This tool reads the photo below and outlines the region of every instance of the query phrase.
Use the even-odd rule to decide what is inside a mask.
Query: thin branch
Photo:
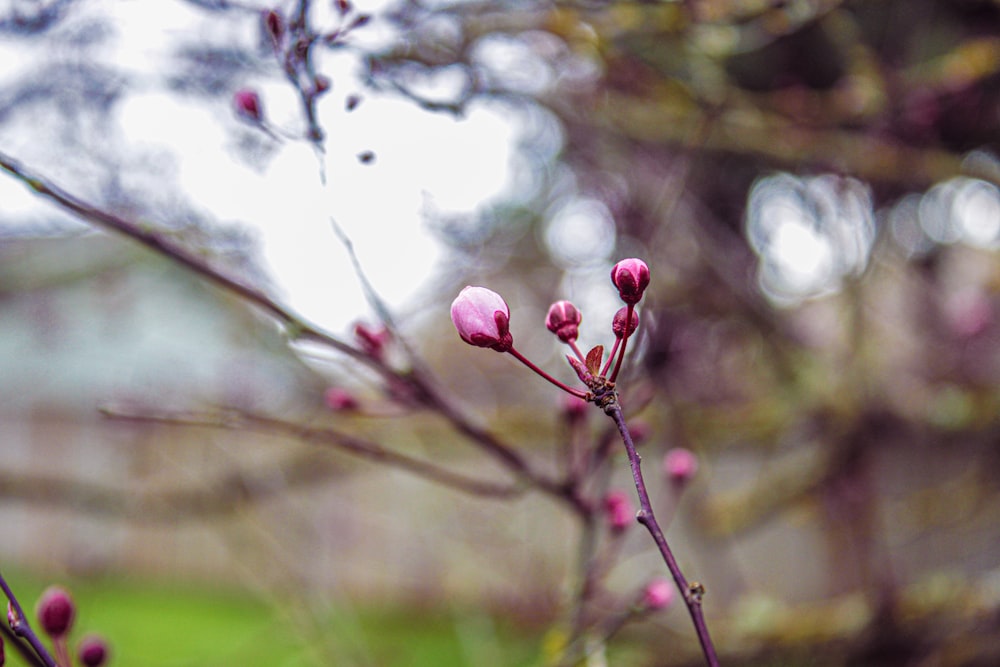
[[[49,653],[31,627],[20,604],[5,578],[0,573],[0,587],[9,601],[8,610],[8,619],[11,630],[16,636],[26,640],[46,667],[59,667],[54,659]]]
[[[522,481],[504,484],[478,479],[440,467],[432,463],[391,450],[373,442],[329,428],[309,427],[296,423],[249,413],[233,412],[227,414],[228,419],[220,419],[209,415],[151,414],[132,414],[106,410],[104,415],[117,420],[224,429],[252,429],[262,433],[287,435],[298,439],[332,447],[357,457],[390,465],[453,489],[474,495],[498,498],[510,498],[521,494],[528,488]],[[304,462],[306,469],[316,461],[313,457]]]
[[[686,604],[707,663],[711,667],[718,667],[718,659],[704,619],[702,607],[702,598],[704,594],[704,587],[698,582],[689,583],[681,571],[660,527],[655,517],[640,467],[641,461],[624,419],[617,397],[611,396],[604,406],[605,412],[614,420],[625,446],[640,504],[637,521],[648,530],[657,546]]]

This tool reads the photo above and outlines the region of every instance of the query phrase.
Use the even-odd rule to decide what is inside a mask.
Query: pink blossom
[[[664,457],[663,466],[663,470],[667,477],[677,484],[682,484],[686,483],[692,479],[698,470],[698,460],[695,454],[689,450],[681,447],[677,447],[669,450]]]
[[[85,667],[99,667],[105,663],[109,652],[107,644],[102,638],[96,635],[90,635],[81,640],[77,649],[77,655],[80,663]]]
[[[54,639],[60,638],[68,633],[75,617],[75,605],[69,593],[63,588],[56,586],[51,586],[43,592],[37,604],[36,611],[40,625],[45,632]]]
[[[563,300],[553,303],[549,308],[546,319],[546,326],[551,332],[555,333],[562,342],[568,343],[577,339],[579,325],[582,319],[582,314],[571,302]]]
[[[250,120],[259,121],[263,116],[261,103],[258,95],[253,89],[241,89],[234,94],[233,98],[233,102],[236,112],[241,116]]]
[[[612,329],[614,334],[617,338],[621,338],[625,335],[626,319],[628,307],[623,307],[616,312],[613,319]],[[639,318],[638,313],[633,310],[630,320],[627,332],[629,336],[638,328],[639,322]]]
[[[612,490],[606,496],[604,502],[605,514],[609,528],[614,532],[619,533],[623,531],[631,524],[635,517],[635,512],[629,497],[624,491],[618,490]]]
[[[324,395],[324,399],[327,406],[330,410],[338,412],[350,411],[358,409],[359,403],[356,397],[351,393],[344,389],[336,387],[332,387],[327,389]]]
[[[462,340],[474,346],[491,348],[499,352],[507,352],[513,347],[513,340],[509,330],[509,307],[500,295],[484,287],[474,286],[466,286],[451,304],[451,318]]]
[[[668,580],[662,578],[658,578],[649,582],[646,586],[643,593],[643,601],[646,607],[651,610],[661,610],[667,608],[672,603],[674,595],[674,589],[672,585]]]
[[[640,301],[646,288],[650,281],[650,271],[645,262],[636,258],[630,258],[619,261],[612,269],[611,274],[612,282],[619,291],[620,297],[625,303],[634,305]]]

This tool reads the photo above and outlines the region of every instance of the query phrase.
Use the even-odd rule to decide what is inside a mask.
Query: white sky
[[[89,3],[87,10],[110,15],[117,34],[100,56],[152,86],[133,89],[117,109],[128,148],[166,151],[177,157],[177,179],[192,203],[222,222],[238,223],[254,230],[261,243],[268,270],[281,289],[284,301],[315,323],[339,331],[368,311],[345,251],[331,228],[331,216],[348,233],[371,281],[391,305],[401,306],[441,259],[441,249],[426,230],[420,211],[430,202],[435,210],[453,213],[471,211],[508,188],[514,130],[508,115],[483,107],[474,108],[463,120],[428,112],[395,97],[373,96],[356,82],[357,63],[345,51],[323,58],[318,69],[333,80],[333,90],[319,103],[320,123],[328,133],[324,163],[328,185],[321,184],[318,156],[307,142],[286,141],[263,172],[233,159],[233,117],[227,103],[226,111],[164,91],[157,81],[178,36],[204,29],[203,14],[184,3],[165,0],[103,1]],[[278,127],[302,127],[296,100],[286,81],[277,76],[245,83],[261,92],[265,113]],[[204,37],[214,42],[253,45],[257,39],[257,24],[250,19],[219,32],[218,26]],[[6,211],[30,209],[33,201],[20,185],[5,176],[0,179],[0,201]],[[29,56],[0,40],[0,62],[31,65]],[[356,34],[358,39],[386,40],[386,25],[377,19]],[[361,93],[365,99],[353,113],[344,112],[344,100],[350,93]],[[367,165],[358,162],[358,153],[373,150],[377,160]],[[356,2],[360,9],[376,9],[372,3]]]

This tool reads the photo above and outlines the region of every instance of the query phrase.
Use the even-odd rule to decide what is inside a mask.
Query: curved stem
[[[624,419],[617,397],[613,397],[605,406],[605,411],[614,421],[621,436],[627,452],[640,505],[637,519],[651,534],[686,604],[693,623],[707,663],[710,667],[718,667],[718,659],[705,622],[702,608],[703,586],[697,582],[689,583],[682,573],[659,525],[654,515],[649,497],[640,468],[641,458],[638,454]]]
[[[511,347],[508,351],[509,353],[539,375],[564,391],[583,400],[587,400],[588,394],[581,390],[570,387],[556,379],[540,368],[521,354],[515,348]]]

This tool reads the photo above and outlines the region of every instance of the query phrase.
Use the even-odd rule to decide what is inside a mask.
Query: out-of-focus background
[[[993,0],[701,2],[289,2],[40,0],[0,3],[0,153],[103,210],[156,231],[348,340],[355,322],[379,326],[340,234],[350,239],[362,271],[390,307],[402,337],[460,406],[542,468],[558,469],[563,437],[558,392],[505,356],[464,345],[449,322],[448,305],[464,284],[488,285],[508,299],[517,348],[566,383],[574,377],[543,321],[549,303],[567,297],[582,309],[581,343],[609,345],[617,297],[607,273],[618,258],[642,257],[652,269],[638,340],[621,383],[626,407],[633,398],[651,490],[684,570],[708,587],[705,610],[725,665],[990,665],[1000,661],[1000,261],[1000,4]],[[541,665],[570,589],[579,529],[565,507],[537,492],[506,500],[462,494],[398,469],[316,446],[300,433],[122,417],[234,410],[338,429],[480,477],[503,476],[497,465],[352,358],[295,343],[265,314],[134,241],[95,229],[0,173],[0,568],[29,601],[52,580],[67,584],[79,596],[80,624],[108,635],[120,665]],[[608,648],[610,665],[700,664],[686,611],[677,606],[626,627]],[[289,81],[262,12],[292,17],[304,7],[318,32],[312,71],[331,86],[304,107],[302,80]],[[663,571],[646,533],[630,532],[607,585],[624,592]],[[660,474],[662,453],[680,445],[698,454],[699,474],[679,495]],[[232,96],[243,89],[261,96],[261,121],[239,116]],[[332,386],[358,399],[362,409],[332,411],[324,397]],[[617,454],[610,486],[630,489],[627,461]]]

